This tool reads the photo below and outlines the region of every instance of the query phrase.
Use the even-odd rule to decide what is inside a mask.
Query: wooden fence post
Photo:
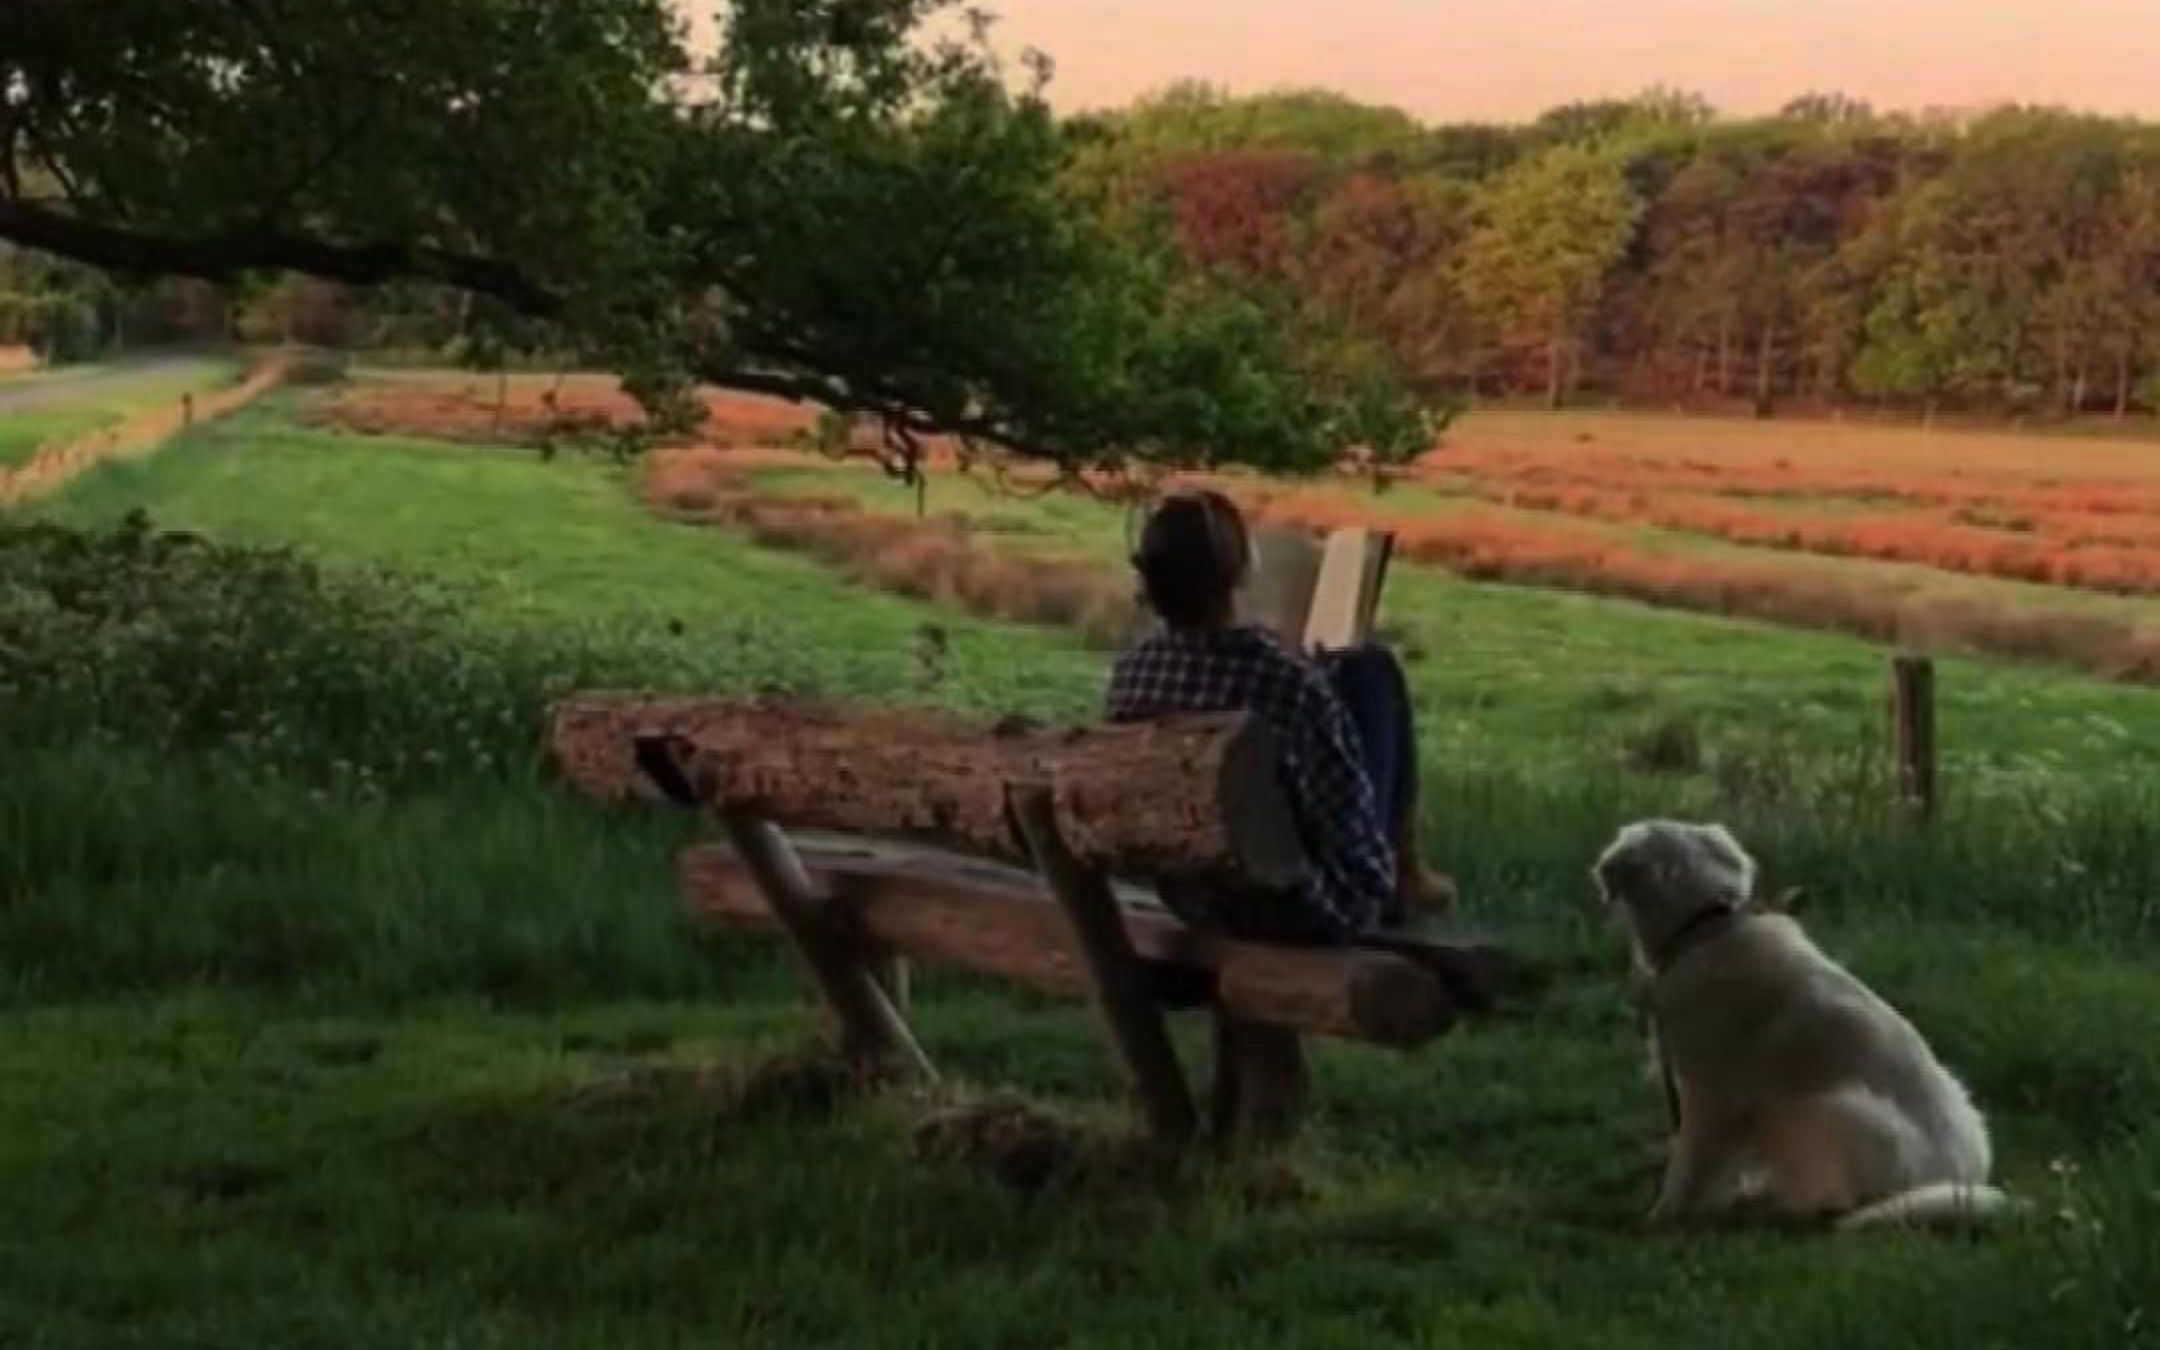
[[[1929,657],[1898,654],[1892,660],[1892,722],[1897,788],[1900,799],[1923,819],[1933,818],[1937,793],[1935,695],[1934,665]]]

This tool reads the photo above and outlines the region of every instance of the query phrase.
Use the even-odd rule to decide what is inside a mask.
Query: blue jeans
[[[1321,664],[1351,720],[1385,834],[1391,845],[1399,841],[1416,801],[1417,758],[1411,704],[1403,667],[1389,648],[1371,645],[1323,655]]]

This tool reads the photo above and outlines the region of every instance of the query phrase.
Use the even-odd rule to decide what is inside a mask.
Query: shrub
[[[292,362],[285,377],[285,383],[293,387],[316,388],[342,385],[348,380],[350,361],[345,355],[329,352],[312,352]]]
[[[83,534],[46,526],[0,529],[0,746],[24,749],[98,741],[157,752],[204,750],[313,780],[382,788],[447,770],[497,772],[531,761],[544,700],[567,682],[580,664],[454,626],[448,606],[413,583],[393,575],[331,576],[288,551],[229,547],[154,529],[139,514],[110,534]]]

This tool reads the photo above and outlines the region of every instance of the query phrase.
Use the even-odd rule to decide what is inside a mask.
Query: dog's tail
[[[1919,1186],[1843,1215],[1834,1225],[1840,1231],[1894,1225],[1927,1226],[1966,1225],[2023,1212],[2029,1205],[1992,1186],[1949,1182]]]

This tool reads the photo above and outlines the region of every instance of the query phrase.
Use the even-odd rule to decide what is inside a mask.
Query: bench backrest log
[[[653,793],[637,762],[637,739],[667,738],[698,801],[716,809],[748,812],[785,827],[919,841],[963,853],[1027,864],[1033,858],[1007,804],[1008,788],[1019,783],[1049,787],[1060,833],[1077,859],[1119,876],[1195,875],[1270,888],[1296,884],[1308,867],[1275,775],[1276,749],[1265,723],[1240,715],[1193,715],[1133,725],[1049,729],[1013,722],[987,727],[935,712],[791,701],[727,700],[596,692],[558,703],[550,730],[553,758],[577,787],[600,799],[625,800]]]

